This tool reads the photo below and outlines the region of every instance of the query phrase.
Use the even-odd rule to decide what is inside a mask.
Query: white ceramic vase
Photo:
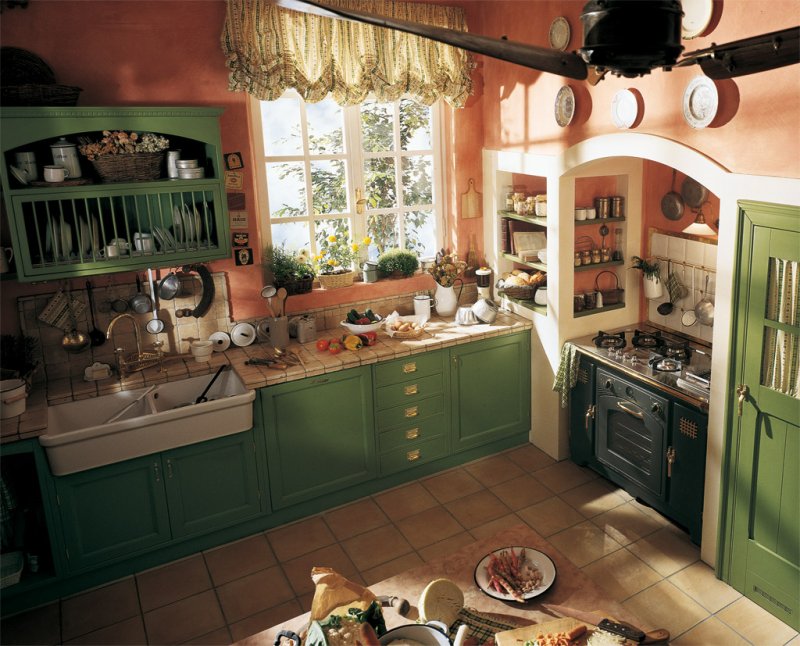
[[[436,311],[439,316],[454,316],[458,308],[458,303],[463,287],[463,280],[455,279],[461,283],[460,289],[457,296],[453,286],[446,287],[437,283],[435,293]]]
[[[645,298],[651,300],[659,299],[663,294],[663,285],[659,277],[655,276],[644,276],[643,279]]]

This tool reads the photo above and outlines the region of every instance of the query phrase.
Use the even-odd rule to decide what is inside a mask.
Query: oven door
[[[630,383],[600,369],[597,380],[596,426],[597,430],[596,456],[601,463],[658,496],[662,496],[664,484],[663,471],[666,447],[666,418],[667,404],[666,400],[636,385]]]

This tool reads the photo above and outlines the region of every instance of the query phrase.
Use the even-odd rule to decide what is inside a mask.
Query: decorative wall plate
[[[575,99],[573,91],[571,87],[567,85],[561,87],[558,92],[555,103],[555,118],[558,125],[565,128],[571,121],[574,115],[575,105]]]
[[[684,14],[682,20],[682,35],[683,39],[692,39],[701,35],[710,24],[713,12],[713,0],[682,0],[681,4]]]
[[[631,128],[638,116],[639,108],[636,95],[628,89],[624,89],[617,92],[614,96],[611,109],[612,121],[617,128],[624,129]]]
[[[549,42],[551,47],[558,50],[564,51],[568,46],[571,34],[570,26],[566,18],[559,16],[553,20],[550,26],[549,33]]]
[[[683,100],[683,115],[688,124],[692,127],[698,129],[704,128],[710,124],[716,115],[718,107],[718,94],[716,86],[710,78],[702,75],[691,80],[684,93]]]

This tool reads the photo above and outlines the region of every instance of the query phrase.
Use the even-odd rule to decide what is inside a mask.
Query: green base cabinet
[[[454,451],[465,450],[530,429],[530,335],[526,333],[498,337],[460,345],[450,350],[450,372]]]
[[[374,479],[377,473],[374,433],[372,415],[372,386],[370,368],[364,366],[265,388],[260,391],[266,439],[270,497],[273,509],[277,510]]]

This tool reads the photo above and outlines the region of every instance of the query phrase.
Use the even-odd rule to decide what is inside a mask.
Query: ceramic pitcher
[[[460,296],[463,289],[463,281],[458,277],[456,281],[461,283],[457,296],[455,290],[455,281],[453,286],[445,287],[437,283],[435,292],[436,310],[440,316],[451,316],[456,313]]]

